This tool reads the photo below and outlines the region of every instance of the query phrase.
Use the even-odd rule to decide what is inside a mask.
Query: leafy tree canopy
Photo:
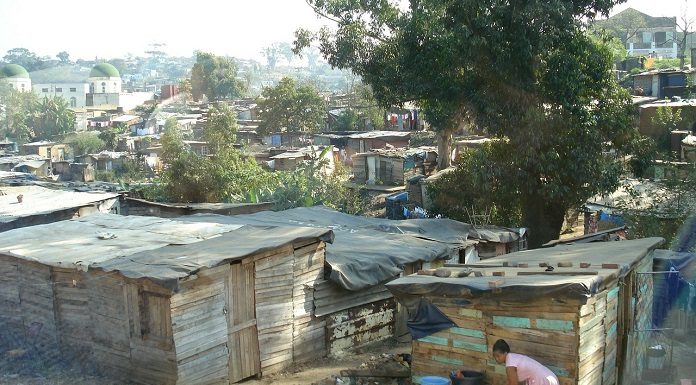
[[[80,155],[97,153],[105,149],[105,144],[103,140],[101,140],[98,134],[91,132],[83,132],[81,133],[76,133],[66,137],[65,142],[72,145],[74,154],[78,156]]]
[[[208,113],[207,124],[204,130],[204,138],[212,149],[214,149],[214,153],[218,153],[225,149],[232,149],[236,141],[237,125],[237,113],[227,103],[220,103],[208,109]]]
[[[629,8],[610,18],[603,20],[599,20],[591,24],[591,30],[595,32],[601,31],[605,31],[612,36],[618,38],[622,45],[625,47],[629,40],[636,36],[639,31],[647,27],[647,23],[644,15],[640,12],[633,9]]]
[[[264,122],[258,127],[261,134],[279,131],[285,129],[289,132],[317,132],[323,127],[325,115],[325,105],[324,100],[317,90],[311,86],[297,83],[293,78],[285,77],[274,87],[264,88],[262,95],[258,100],[260,111],[259,117]]]
[[[5,136],[11,137],[21,143],[25,143],[32,140],[50,140],[59,135],[64,135],[75,131],[75,113],[69,109],[66,100],[60,97],[45,97],[41,99],[31,92],[21,92],[16,90],[3,88],[0,94],[0,102],[4,105],[5,111],[0,117],[0,128]]]
[[[60,61],[63,64],[68,64],[70,63],[69,56],[70,56],[68,52],[64,51],[62,51],[57,54],[56,55],[56,56]]]
[[[237,66],[232,59],[215,55],[211,53],[197,52],[196,57],[196,62],[192,68],[191,79],[192,97],[196,100],[200,100],[204,94],[210,100],[231,99],[241,97],[245,91],[243,82],[237,79]]]
[[[25,48],[14,48],[7,51],[7,52],[3,57],[3,61],[8,64],[16,64],[21,66],[29,72],[40,70],[49,67],[49,63],[46,63],[44,59],[38,56],[33,52]]]
[[[619,0],[562,0],[519,2],[492,0],[423,0],[410,2],[406,9],[388,1],[307,0],[317,12],[338,22],[336,31],[325,29],[315,33],[300,29],[296,34],[296,50],[318,38],[323,53],[332,66],[349,68],[371,85],[377,99],[386,105],[413,101],[420,106],[434,129],[440,132],[440,159],[447,159],[449,134],[467,120],[496,139],[481,162],[494,171],[499,183],[521,208],[521,224],[530,228],[530,246],[537,246],[558,236],[566,209],[577,206],[594,194],[615,190],[620,167],[604,157],[605,143],[619,150],[631,139],[633,110],[630,97],[612,78],[612,55],[607,46],[591,41],[583,21],[608,12]],[[473,169],[470,176],[480,175],[480,169]]]

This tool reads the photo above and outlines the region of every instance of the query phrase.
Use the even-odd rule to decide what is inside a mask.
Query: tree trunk
[[[438,170],[442,170],[450,167],[451,163],[452,132],[452,129],[444,129],[436,132],[437,138]]]
[[[565,208],[561,205],[546,201],[541,196],[530,196],[523,200],[522,215],[522,220],[523,224],[528,230],[528,245],[530,249],[537,248],[552,240],[558,239],[565,216]]]

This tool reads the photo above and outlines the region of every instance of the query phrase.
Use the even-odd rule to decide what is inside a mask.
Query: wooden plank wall
[[[0,322],[5,330],[8,334],[7,339],[11,336],[16,335],[23,330],[23,321],[20,303],[20,285],[19,266],[20,262],[16,259],[11,257],[0,256],[0,308],[3,309],[0,313]],[[13,344],[15,341],[7,341]]]
[[[92,348],[91,341],[91,332],[89,327],[91,320],[88,304],[89,296],[87,289],[85,273],[71,269],[52,268],[54,287],[54,297],[55,314],[57,329],[63,351],[67,355],[76,363],[86,363],[91,357]]]
[[[174,349],[174,343],[171,306],[172,297],[170,291],[155,284],[148,280],[133,281],[128,280],[125,288],[126,292],[129,319],[131,363],[130,381],[147,384],[174,384],[177,380],[177,356]]]
[[[227,301],[228,351],[229,382],[236,382],[260,374],[258,335],[256,324],[254,283],[254,265],[237,263],[230,266],[230,274],[226,282]]]
[[[367,179],[367,165],[366,167],[367,157],[365,156],[353,156],[352,159],[353,167],[352,165],[352,170],[354,178],[354,182],[360,184],[365,183]]]
[[[392,298],[392,295],[384,285],[376,285],[362,290],[354,291],[349,291],[330,281],[322,281],[315,286],[314,296],[315,310],[317,316],[323,316],[342,311],[374,302]]]
[[[307,362],[326,355],[325,338],[325,319],[314,314],[314,287],[323,280],[325,244],[314,240],[296,243],[274,251],[273,255],[254,256],[256,277],[256,304],[257,324],[261,362],[261,373],[265,375],[288,368],[294,363]]]
[[[631,274],[629,286],[632,294],[628,299],[627,307],[629,308],[630,315],[627,320],[628,335],[626,353],[626,358],[622,364],[625,368],[624,375],[624,382],[633,378],[640,378],[645,365],[646,359],[645,355],[650,342],[651,332],[646,330],[652,329],[653,279],[652,275],[648,274],[636,274],[639,272],[651,272],[653,264],[652,253],[639,263]]]
[[[90,316],[90,325],[92,352],[93,361],[99,369],[109,376],[116,378],[128,378],[130,374],[131,359],[130,352],[130,321],[128,311],[126,291],[122,277],[115,273],[107,273],[94,271],[85,275],[85,280],[88,302],[87,306]]]
[[[468,369],[486,372],[488,383],[496,385],[507,384],[504,366],[496,364],[492,357],[492,345],[499,339],[505,339],[510,345],[513,352],[529,355],[548,367],[556,373],[562,385],[576,384],[578,351],[579,303],[557,301],[550,298],[526,303],[497,301],[484,298],[472,300],[472,303],[464,306],[456,300],[444,298],[427,298],[432,302],[458,326],[413,341],[413,357],[412,374],[416,382],[420,376],[431,375],[446,376],[451,370]]]
[[[618,295],[620,290],[619,286],[614,286],[591,298],[580,308],[579,361],[578,385],[599,385],[603,384],[612,385],[616,383],[617,326]]]
[[[317,318],[315,314],[314,289],[316,285],[324,280],[325,244],[312,241],[312,243],[298,243],[294,245],[293,304],[293,362],[298,363],[309,362],[326,355],[326,340],[325,336],[326,322],[325,318]]]
[[[58,350],[58,342],[54,311],[53,287],[50,268],[36,262],[17,263],[17,273],[19,288],[20,309],[24,330],[24,335],[29,343],[42,350]]]
[[[50,267],[36,263],[9,258],[3,258],[0,268],[3,274],[0,280],[0,302],[9,305],[1,314],[4,327],[19,327],[18,335],[24,342],[51,354],[66,363],[84,368],[90,367],[98,370],[105,375],[138,383],[150,383],[167,384],[176,379],[176,365],[171,365],[163,369],[159,356],[173,357],[171,339],[164,344],[151,336],[146,338],[140,334],[139,303],[139,293],[148,283],[127,282],[119,274],[94,271],[88,273],[72,269]],[[156,310],[159,318],[151,318],[151,325],[166,329],[168,309],[168,291],[157,295],[162,302],[150,301],[151,308]],[[149,291],[163,291],[153,284]]]
[[[261,369],[262,374],[272,373],[289,367],[293,361],[292,345],[293,341],[293,295],[294,273],[293,266],[294,248],[290,245],[275,251],[273,255],[265,256],[255,261],[255,283],[257,324],[260,353]]]
[[[225,283],[230,273],[230,265],[223,265],[218,267],[201,271],[196,275],[181,282],[179,292],[171,297],[170,305],[173,340],[175,346],[177,383],[191,383],[192,384],[226,380],[228,376],[228,340],[227,307],[226,300],[227,296]]]
[[[357,348],[368,343],[394,336],[395,318],[397,308],[396,301],[392,298],[382,300],[357,306],[330,314],[326,318],[326,339],[328,346],[329,354],[336,355],[342,352]]]

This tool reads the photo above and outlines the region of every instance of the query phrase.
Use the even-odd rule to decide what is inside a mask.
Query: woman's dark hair
[[[510,353],[510,348],[506,341],[502,339],[498,339],[493,346],[493,352],[504,353]]]

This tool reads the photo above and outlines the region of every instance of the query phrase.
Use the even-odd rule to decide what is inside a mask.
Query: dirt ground
[[[333,358],[326,358],[308,365],[300,365],[285,372],[267,376],[260,379],[252,379],[241,382],[240,385],[316,385],[351,384],[350,379],[340,377],[341,370],[358,369],[367,369],[391,367],[403,370],[404,366],[395,361],[395,355],[402,353],[410,353],[410,343],[398,343],[391,339],[368,345],[352,353]],[[77,369],[69,368],[60,357],[51,357],[38,351],[32,352],[22,349],[0,350],[0,385],[116,385],[129,384],[125,381],[117,381],[85,373]],[[397,382],[396,380],[374,378],[373,379],[357,381],[356,385],[368,384],[393,385],[410,385],[410,381]]]

